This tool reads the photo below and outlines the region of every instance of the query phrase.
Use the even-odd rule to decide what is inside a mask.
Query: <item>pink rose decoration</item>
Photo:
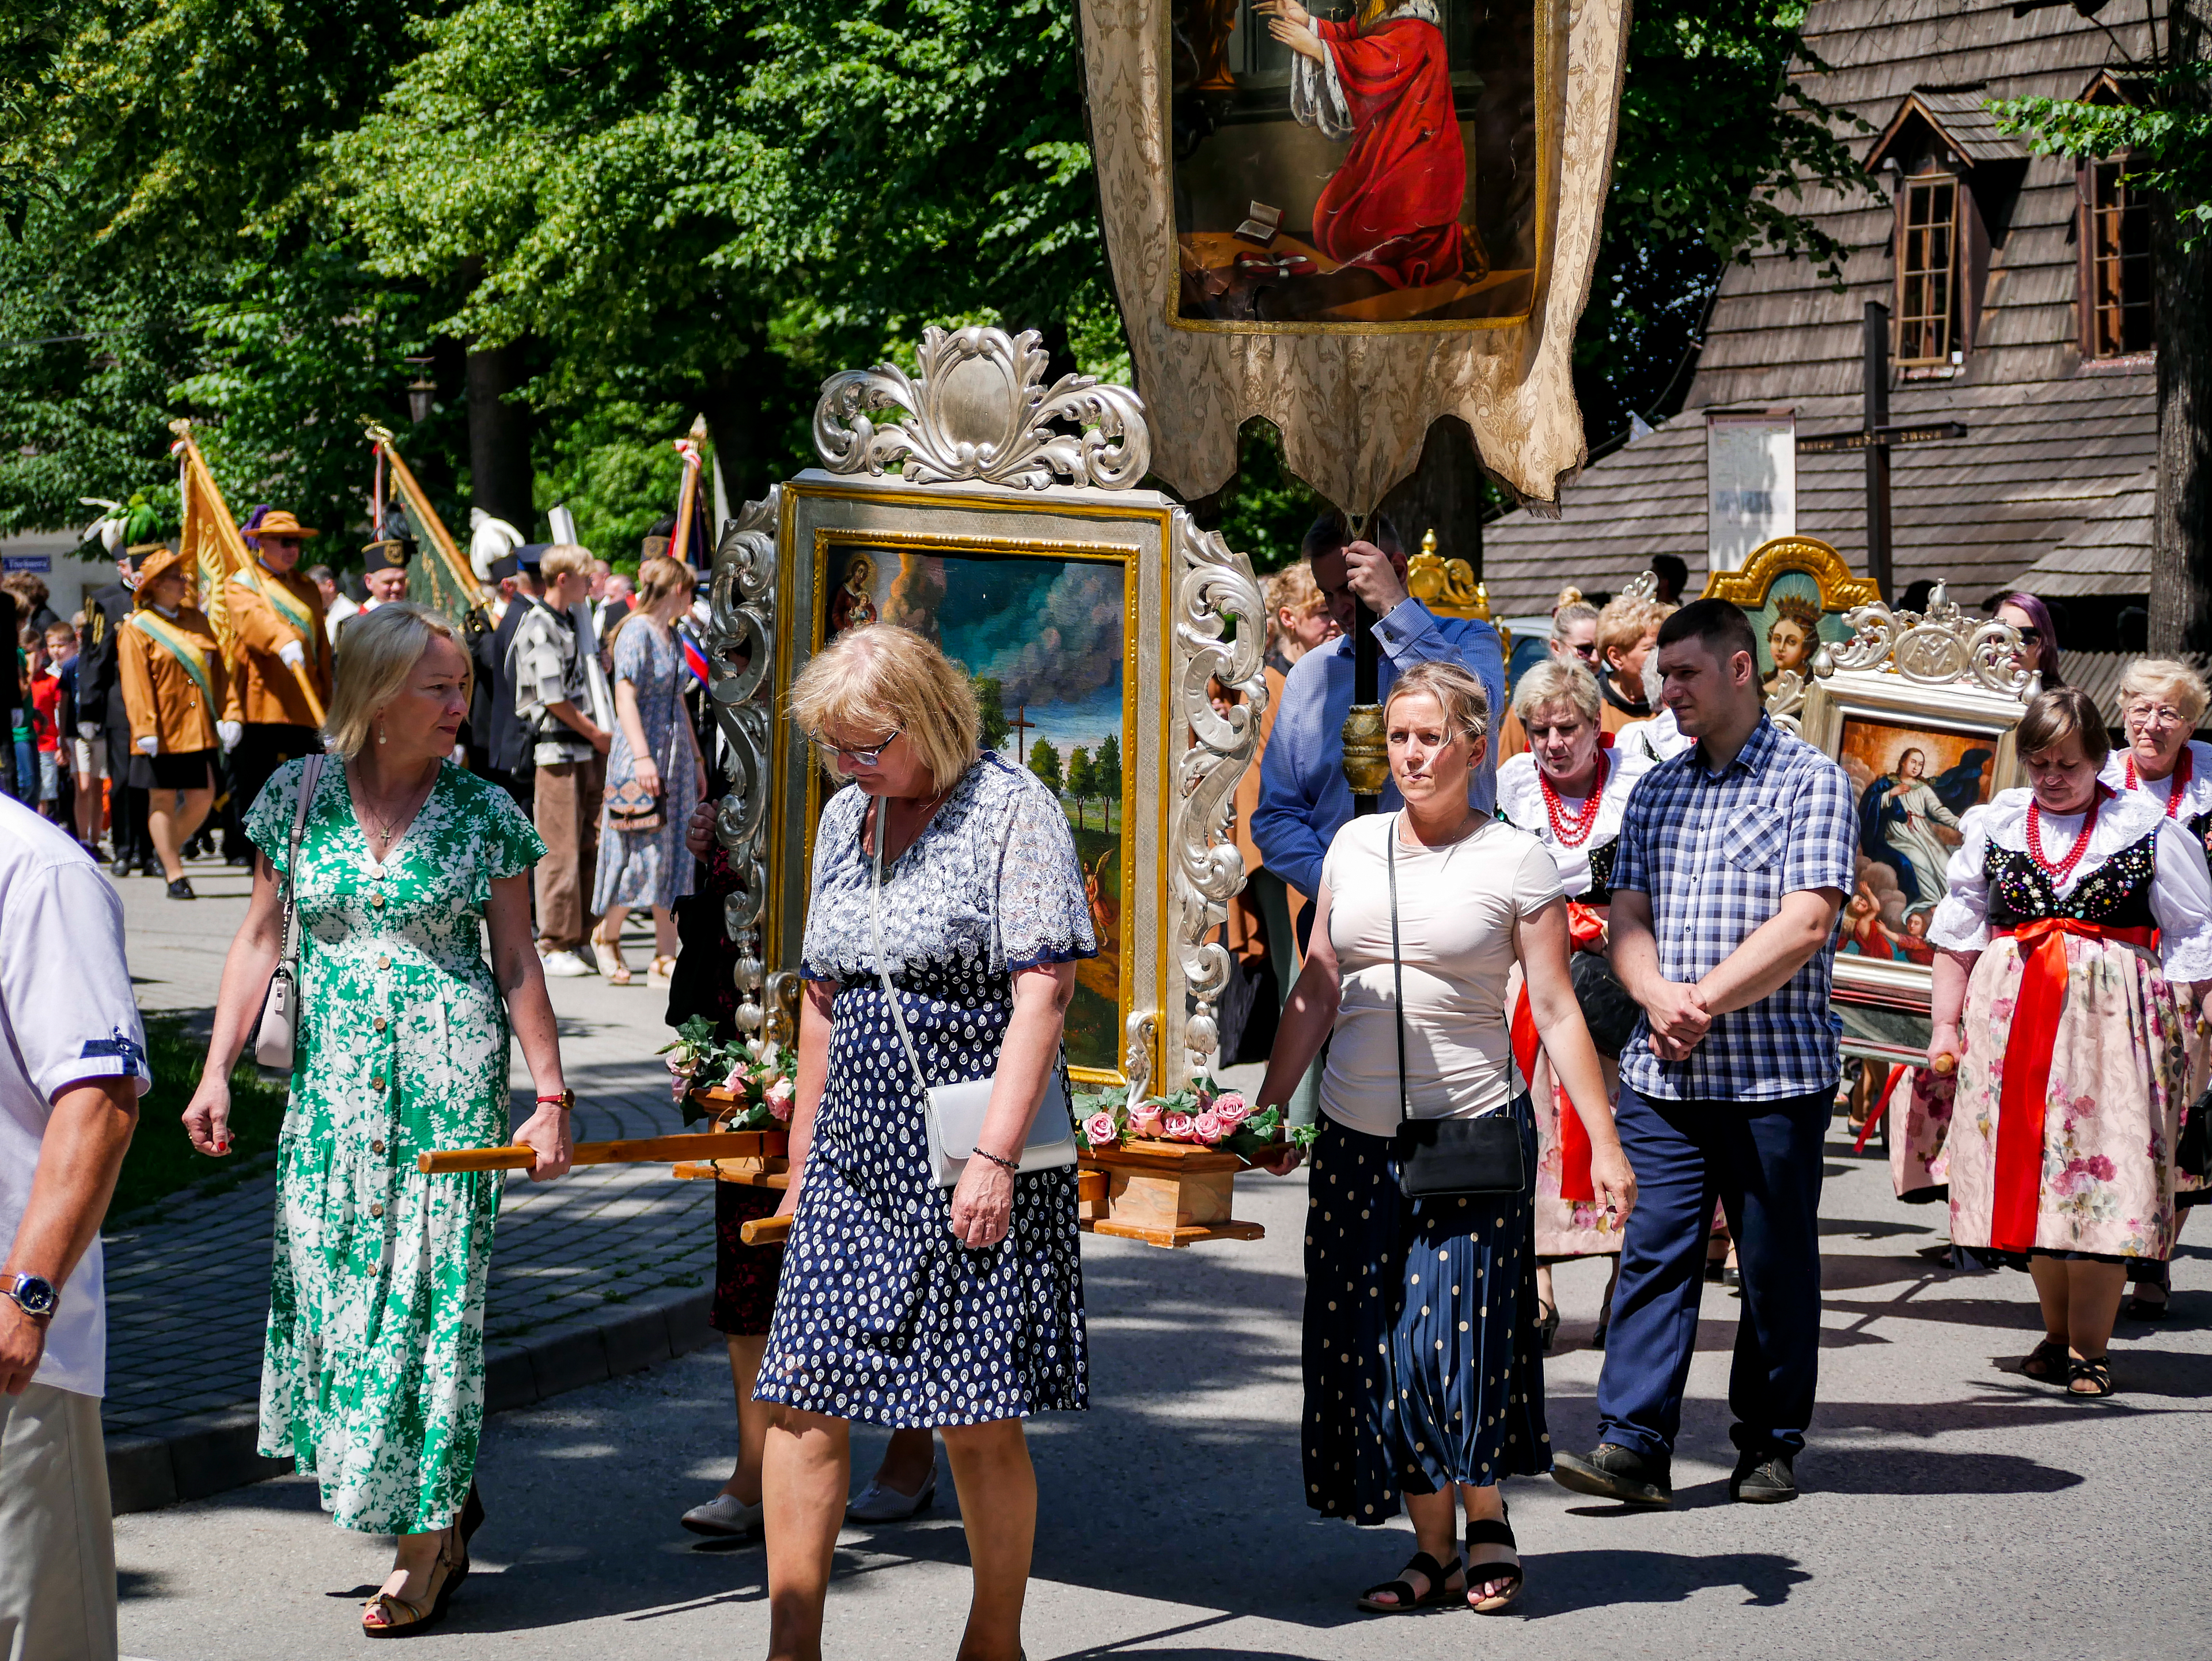
[[[1237,1092],[1226,1092],[1214,1098],[1210,1110],[1224,1126],[1232,1130],[1250,1116],[1251,1111],[1243,1096]]]
[[[742,1098],[747,1093],[750,1080],[747,1068],[743,1063],[732,1068],[726,1078],[722,1082],[721,1087]]]
[[[1094,1147],[1109,1146],[1119,1141],[1119,1132],[1110,1111],[1100,1110],[1085,1121],[1084,1130],[1088,1141]]]
[[[1157,1139],[1162,1135],[1164,1127],[1164,1115],[1155,1104],[1145,1103],[1127,1109],[1127,1124],[1130,1135],[1142,1138]]]
[[[1163,1132],[1168,1140],[1187,1141],[1194,1140],[1193,1116],[1186,1114],[1176,1112],[1165,1115]]]
[[[792,1116],[795,1092],[793,1082],[788,1079],[778,1079],[767,1087],[764,1098],[771,1115],[781,1123],[787,1123]]]
[[[1194,1140],[1208,1146],[1218,1144],[1228,1132],[1229,1128],[1214,1111],[1201,1111],[1192,1123],[1192,1135]]]

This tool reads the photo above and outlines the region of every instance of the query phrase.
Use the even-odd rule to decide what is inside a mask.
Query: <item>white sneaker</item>
[[[764,1507],[763,1504],[745,1505],[731,1495],[723,1494],[684,1512],[680,1519],[682,1526],[693,1532],[715,1537],[748,1537],[761,1531]]]
[[[586,977],[595,972],[574,951],[557,950],[547,952],[543,958],[543,972],[549,977],[568,978]]]
[[[936,1475],[933,1463],[919,1493],[910,1496],[884,1484],[879,1478],[872,1479],[859,1497],[848,1505],[848,1521],[879,1524],[908,1520],[933,1503]]]

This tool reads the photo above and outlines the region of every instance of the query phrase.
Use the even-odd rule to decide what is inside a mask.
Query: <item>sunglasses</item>
[[[2041,630],[2033,625],[2022,625],[2016,628],[2016,632],[2023,642],[2031,644],[2039,642],[2041,637]]]
[[[878,765],[884,752],[904,731],[902,726],[873,746],[860,747],[837,744],[817,733],[809,734],[809,742],[833,762],[848,757],[864,766],[872,767]]]

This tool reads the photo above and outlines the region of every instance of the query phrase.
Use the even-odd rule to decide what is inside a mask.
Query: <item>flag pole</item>
[[[412,520],[426,535],[455,585],[467,599],[471,610],[483,610],[489,599],[467,560],[462,555],[411,472],[397,452],[393,434],[371,417],[363,417],[365,434],[391,468],[393,484]]]

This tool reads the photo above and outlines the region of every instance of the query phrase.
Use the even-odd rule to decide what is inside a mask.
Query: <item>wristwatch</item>
[[[11,1299],[31,1319],[42,1321],[51,1318],[58,1305],[58,1293],[53,1285],[43,1277],[28,1274],[0,1276],[0,1294]]]

